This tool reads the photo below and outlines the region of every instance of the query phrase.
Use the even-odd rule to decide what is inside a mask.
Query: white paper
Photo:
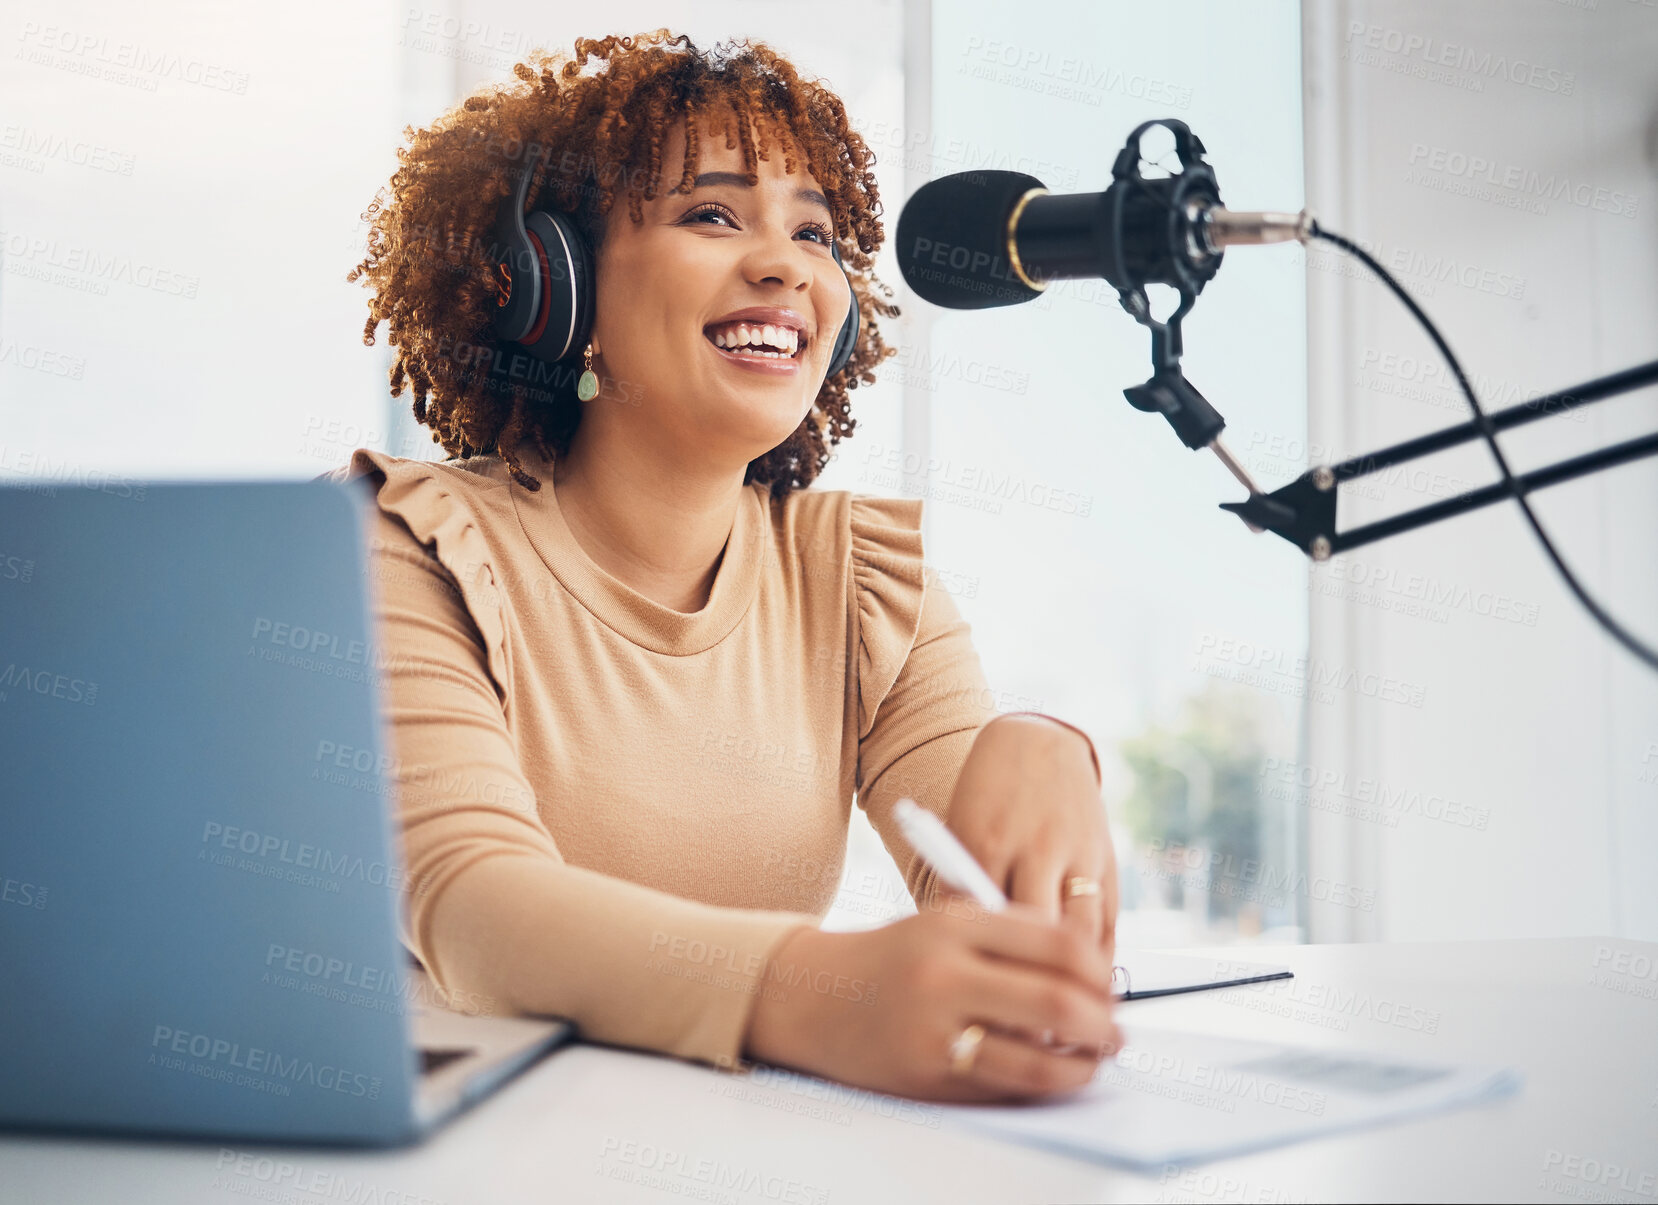
[[[1115,1058],[1104,1061],[1093,1083],[1064,1100],[1018,1106],[944,1105],[944,1121],[1002,1139],[1141,1170],[1191,1164],[1500,1098],[1519,1089],[1520,1075],[1511,1069],[1431,1065],[1358,1051],[1335,1051],[1124,1026],[1127,1044]]]

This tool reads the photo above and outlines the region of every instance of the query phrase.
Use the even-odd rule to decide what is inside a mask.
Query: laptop
[[[510,1016],[469,992],[443,1000],[416,971],[399,938],[400,915],[418,884],[401,870],[389,735],[382,718],[366,539],[372,500],[363,480],[134,483],[111,478],[92,485],[0,484],[0,1019],[0,1126],[356,1145],[401,1145],[417,1140],[575,1034],[567,1021]]]

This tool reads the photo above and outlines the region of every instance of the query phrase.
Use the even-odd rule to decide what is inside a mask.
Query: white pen
[[[894,805],[894,816],[904,836],[947,885],[968,895],[987,911],[998,912],[1005,910],[1008,902],[1004,894],[973,857],[939,818],[907,797],[902,797]],[[1114,966],[1112,977],[1113,988],[1121,974],[1124,993],[1129,990],[1127,971],[1123,966]]]
[[[966,894],[988,911],[997,912],[1005,910],[1008,902],[1004,894],[973,857],[935,814],[923,808],[908,797],[898,799],[894,807],[894,816],[904,836],[947,885]]]

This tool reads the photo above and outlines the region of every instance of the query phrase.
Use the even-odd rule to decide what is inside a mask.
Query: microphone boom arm
[[[1501,481],[1344,532],[1337,532],[1337,485],[1481,437],[1478,422],[1470,421],[1333,465],[1314,467],[1289,484],[1268,494],[1253,490],[1245,502],[1220,504],[1253,527],[1274,532],[1319,562],[1330,556],[1512,497]],[[1493,429],[1499,431],[1658,383],[1658,361],[1652,361],[1488,414]],[[1515,477],[1526,493],[1658,453],[1658,432],[1550,464]]]

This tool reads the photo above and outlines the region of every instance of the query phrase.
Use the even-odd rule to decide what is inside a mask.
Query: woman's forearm
[[[815,926],[815,918],[796,913],[715,907],[532,854],[501,854],[477,860],[448,882],[426,908],[423,956],[443,989],[498,1003],[500,1011],[562,1016],[576,1022],[586,1039],[655,1050],[719,1065],[734,1065],[771,950],[793,928]]]

